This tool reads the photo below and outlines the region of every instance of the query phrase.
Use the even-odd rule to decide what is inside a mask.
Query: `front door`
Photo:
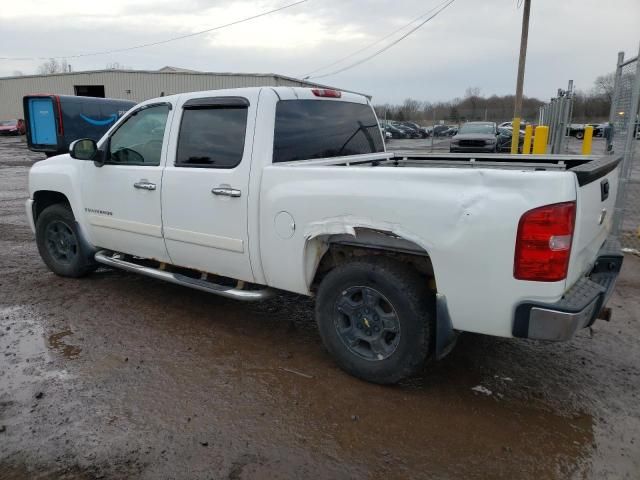
[[[110,136],[100,147],[105,150],[105,164],[100,168],[92,162],[84,162],[83,170],[82,193],[92,243],[98,247],[167,262],[169,261],[162,235],[161,202],[160,204],[163,161],[168,135],[164,134],[169,128],[170,104],[145,105],[130,115]]]
[[[253,281],[248,249],[247,205],[251,156],[251,139],[253,135],[258,97],[257,91],[248,93],[242,97],[226,96],[222,90],[219,97],[203,97],[185,96],[176,110],[176,118],[181,118],[178,135],[172,135],[171,152],[175,152],[175,156],[169,155],[163,178],[162,213],[166,246],[173,263],[180,266],[189,267],[215,274],[247,281]]]

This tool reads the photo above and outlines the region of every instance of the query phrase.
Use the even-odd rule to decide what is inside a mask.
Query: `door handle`
[[[233,188],[229,187],[216,187],[211,190],[211,192],[215,195],[223,196],[234,197],[236,198],[241,196],[241,191],[238,189]]]
[[[156,184],[149,182],[145,180],[142,180],[133,184],[134,188],[139,189],[152,190],[156,190]]]

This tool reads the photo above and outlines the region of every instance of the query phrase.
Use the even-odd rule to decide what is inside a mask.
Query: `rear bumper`
[[[571,339],[578,330],[591,325],[596,319],[608,300],[613,291],[623,260],[620,245],[615,239],[609,239],[601,249],[594,267],[590,274],[582,278],[567,291],[560,301],[552,304],[547,304],[536,302],[524,302],[516,308],[512,334],[515,337],[556,341],[563,341]]]

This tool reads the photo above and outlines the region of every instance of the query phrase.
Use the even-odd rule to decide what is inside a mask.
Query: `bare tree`
[[[477,119],[477,111],[479,103],[481,99],[480,94],[480,87],[468,87],[465,92],[465,100],[471,107],[471,111],[470,116],[472,120]]]
[[[37,72],[42,75],[46,75],[58,73],[63,73],[69,71],[69,66],[66,59],[58,61],[54,58],[50,58],[49,60],[43,63],[38,67]]]
[[[479,97],[480,95],[481,89],[478,87],[468,87],[465,92],[465,98]]]
[[[406,98],[403,104],[400,108],[400,112],[402,116],[405,120],[410,120],[416,118],[418,113],[422,110],[422,106],[420,102],[414,99]]]
[[[613,72],[605,75],[598,76],[594,82],[594,89],[596,94],[604,96],[611,102],[613,95],[615,83],[615,75]]]

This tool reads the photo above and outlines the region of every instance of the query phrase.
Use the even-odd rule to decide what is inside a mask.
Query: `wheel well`
[[[34,205],[33,207],[34,221],[36,221],[42,211],[49,206],[56,204],[63,204],[70,205],[70,203],[66,196],[59,192],[42,190],[44,191],[38,191],[34,193]]]
[[[425,278],[431,290],[437,291],[433,266],[431,259],[426,252],[420,247],[403,239],[397,239],[384,245],[368,244],[357,244],[357,241],[345,241],[340,235],[331,237],[326,240],[328,246],[318,263],[311,285],[311,290],[316,290],[318,286],[326,274],[337,266],[346,263],[355,258],[369,256],[386,256],[409,266]],[[370,240],[372,232],[375,236],[386,235],[379,232],[368,231]],[[414,248],[406,248],[410,246]]]

